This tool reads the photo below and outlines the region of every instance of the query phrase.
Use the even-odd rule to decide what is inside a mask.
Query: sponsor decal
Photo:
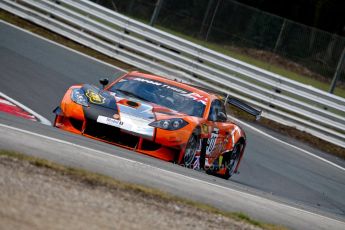
[[[139,78],[135,78],[132,80],[143,82],[150,84],[157,85],[155,86],[160,86],[160,87],[169,89],[178,93],[185,94],[189,93],[188,92],[182,89],[168,85],[161,82],[159,82],[147,79]]]
[[[116,127],[120,128],[125,124],[122,121],[107,117],[103,116],[98,116],[97,121],[97,122],[105,124]]]
[[[206,158],[205,161],[205,165],[204,166],[205,168],[209,168],[210,167],[210,163],[208,158]]]
[[[221,143],[216,144],[216,146],[213,151],[213,152],[217,153],[221,153],[224,152],[225,146],[224,142],[219,142]]]
[[[200,102],[205,105],[207,104],[208,100],[208,98],[204,96],[200,95],[196,93],[191,93],[187,95],[186,96],[194,100],[195,101]]]
[[[218,162],[218,166],[221,166],[223,161],[223,156],[221,156],[223,155],[219,156]]]
[[[156,85],[159,86],[164,85],[162,83],[154,81],[147,79],[139,78],[135,78],[132,80],[144,82],[150,84]]]
[[[103,104],[105,103],[105,99],[102,95],[98,94],[93,91],[89,89],[88,91],[87,89],[86,96],[89,98],[90,102],[94,103],[95,104]]]
[[[232,131],[231,133],[232,141],[232,147],[234,147],[235,143],[235,132],[238,132],[239,135],[241,135],[241,129],[240,131],[239,127],[236,126]]]
[[[181,88],[169,85],[162,82],[142,78],[138,77],[130,77],[126,78],[135,81],[142,82],[156,86],[159,88],[164,89],[170,90],[175,92],[182,96],[189,98],[204,105],[206,105],[208,101],[208,98],[197,93],[192,92]]]
[[[206,124],[202,124],[202,133],[204,134],[208,134],[209,130],[208,132],[208,126]]]
[[[154,135],[154,127],[149,126],[150,120],[145,119],[133,116],[123,113],[121,113],[121,120],[116,119],[104,116],[99,115],[96,122],[112,126],[137,134],[139,134],[144,137],[152,139]]]
[[[206,155],[210,155],[214,150],[216,145],[216,142],[218,138],[219,134],[219,130],[218,128],[214,128],[212,132],[211,137],[209,138],[207,142]]]

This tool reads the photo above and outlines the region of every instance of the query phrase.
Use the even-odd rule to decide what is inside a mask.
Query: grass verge
[[[34,33],[53,41],[75,50],[118,67],[125,69],[129,71],[134,70],[138,69],[134,67],[109,57],[89,48],[79,44],[66,38],[34,24],[20,18],[3,10],[0,9],[0,19]],[[341,158],[345,160],[345,149],[315,137],[309,134],[300,131],[294,128],[286,126],[264,118],[260,118],[262,119],[256,123],[266,128],[271,129],[280,133],[308,144],[309,145],[317,148],[323,151]],[[235,108],[232,108],[232,113],[236,116],[240,118],[250,122],[255,122],[252,118],[245,113]]]
[[[205,212],[209,213],[218,214],[239,221],[265,229],[272,230],[280,230],[287,229],[284,227],[265,223],[252,219],[243,213],[229,212],[223,211],[212,206],[177,197],[161,191],[143,186],[119,181],[107,176],[100,174],[91,172],[81,169],[64,166],[47,160],[26,155],[16,152],[4,150],[0,150],[0,156],[4,156],[28,162],[32,165],[52,170],[64,176],[67,176],[74,180],[76,180],[90,186],[102,186],[108,189],[120,189],[134,192],[148,198],[158,199],[164,202],[173,202],[178,204],[191,206]]]

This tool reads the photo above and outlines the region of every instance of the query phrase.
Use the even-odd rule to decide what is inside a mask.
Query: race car
[[[204,170],[211,174],[215,174],[227,179],[237,172],[246,146],[246,137],[244,131],[237,125],[229,120],[226,114],[225,104],[229,103],[259,118],[261,112],[233,98],[227,98],[212,91],[188,84],[158,76],[137,72],[130,72],[117,79],[109,84],[108,79],[101,79],[102,88],[90,84],[74,85],[67,90],[60,104],[54,111],[56,115],[54,126],[58,128],[99,140],[167,161],[171,161],[189,168]]]

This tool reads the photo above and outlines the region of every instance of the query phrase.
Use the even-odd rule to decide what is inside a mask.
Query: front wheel
[[[185,167],[190,167],[193,165],[195,158],[196,153],[198,148],[199,138],[194,134],[192,134],[188,141],[186,146],[185,149],[183,159],[183,163]]]

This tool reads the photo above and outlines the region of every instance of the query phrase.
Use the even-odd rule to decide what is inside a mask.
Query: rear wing
[[[241,101],[237,99],[233,98],[227,98],[226,100],[229,104],[234,106],[254,116],[255,116],[256,120],[259,120],[261,116],[261,113],[262,111],[256,109]]]

